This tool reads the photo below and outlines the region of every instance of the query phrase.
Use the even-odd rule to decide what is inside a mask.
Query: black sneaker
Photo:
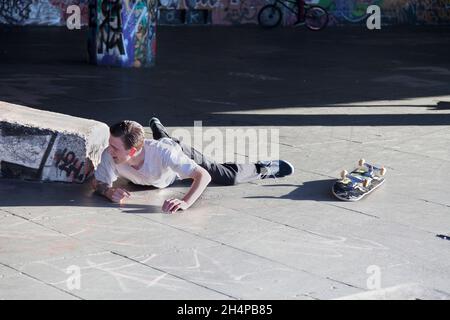
[[[260,168],[261,179],[272,178],[279,178],[292,175],[294,173],[294,169],[293,165],[286,161],[282,160],[273,160],[271,161],[258,161],[257,164]]]
[[[158,140],[164,137],[166,137],[171,138],[169,134],[167,132],[165,128],[157,117],[152,117],[149,122],[149,127],[150,127],[152,131],[153,139]]]

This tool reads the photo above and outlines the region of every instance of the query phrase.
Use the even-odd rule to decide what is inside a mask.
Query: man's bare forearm
[[[183,202],[184,201],[190,206],[196,201],[206,188],[210,181],[211,181],[211,177],[208,172],[204,169],[200,167],[199,167],[194,172],[192,177],[194,181],[193,182],[190,189],[189,190],[185,195],[183,198]]]

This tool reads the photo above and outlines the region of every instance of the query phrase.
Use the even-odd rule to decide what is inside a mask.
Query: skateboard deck
[[[385,177],[386,169],[383,167],[377,167],[366,163],[364,159],[358,161],[358,167],[350,172],[342,171],[341,178],[334,183],[332,187],[332,192],[335,197],[343,201],[358,201],[378,188],[385,182]]]

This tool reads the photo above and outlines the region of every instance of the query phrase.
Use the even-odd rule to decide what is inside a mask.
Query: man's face
[[[108,150],[113,159],[116,164],[120,164],[125,162],[129,160],[131,158],[129,154],[131,150],[126,150],[123,142],[120,137],[115,137],[111,135],[110,136],[109,141],[109,145]]]

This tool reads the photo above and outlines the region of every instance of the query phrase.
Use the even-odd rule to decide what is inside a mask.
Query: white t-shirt
[[[144,163],[138,171],[126,163],[120,164],[115,163],[107,148],[103,151],[100,163],[95,172],[95,179],[107,184],[111,187],[114,181],[119,177],[125,178],[138,185],[151,185],[160,188],[166,187],[173,183],[176,179],[184,179],[189,177],[198,165],[194,161],[184,154],[179,144],[169,138],[163,138],[159,140],[145,139],[143,148],[145,153]]]

